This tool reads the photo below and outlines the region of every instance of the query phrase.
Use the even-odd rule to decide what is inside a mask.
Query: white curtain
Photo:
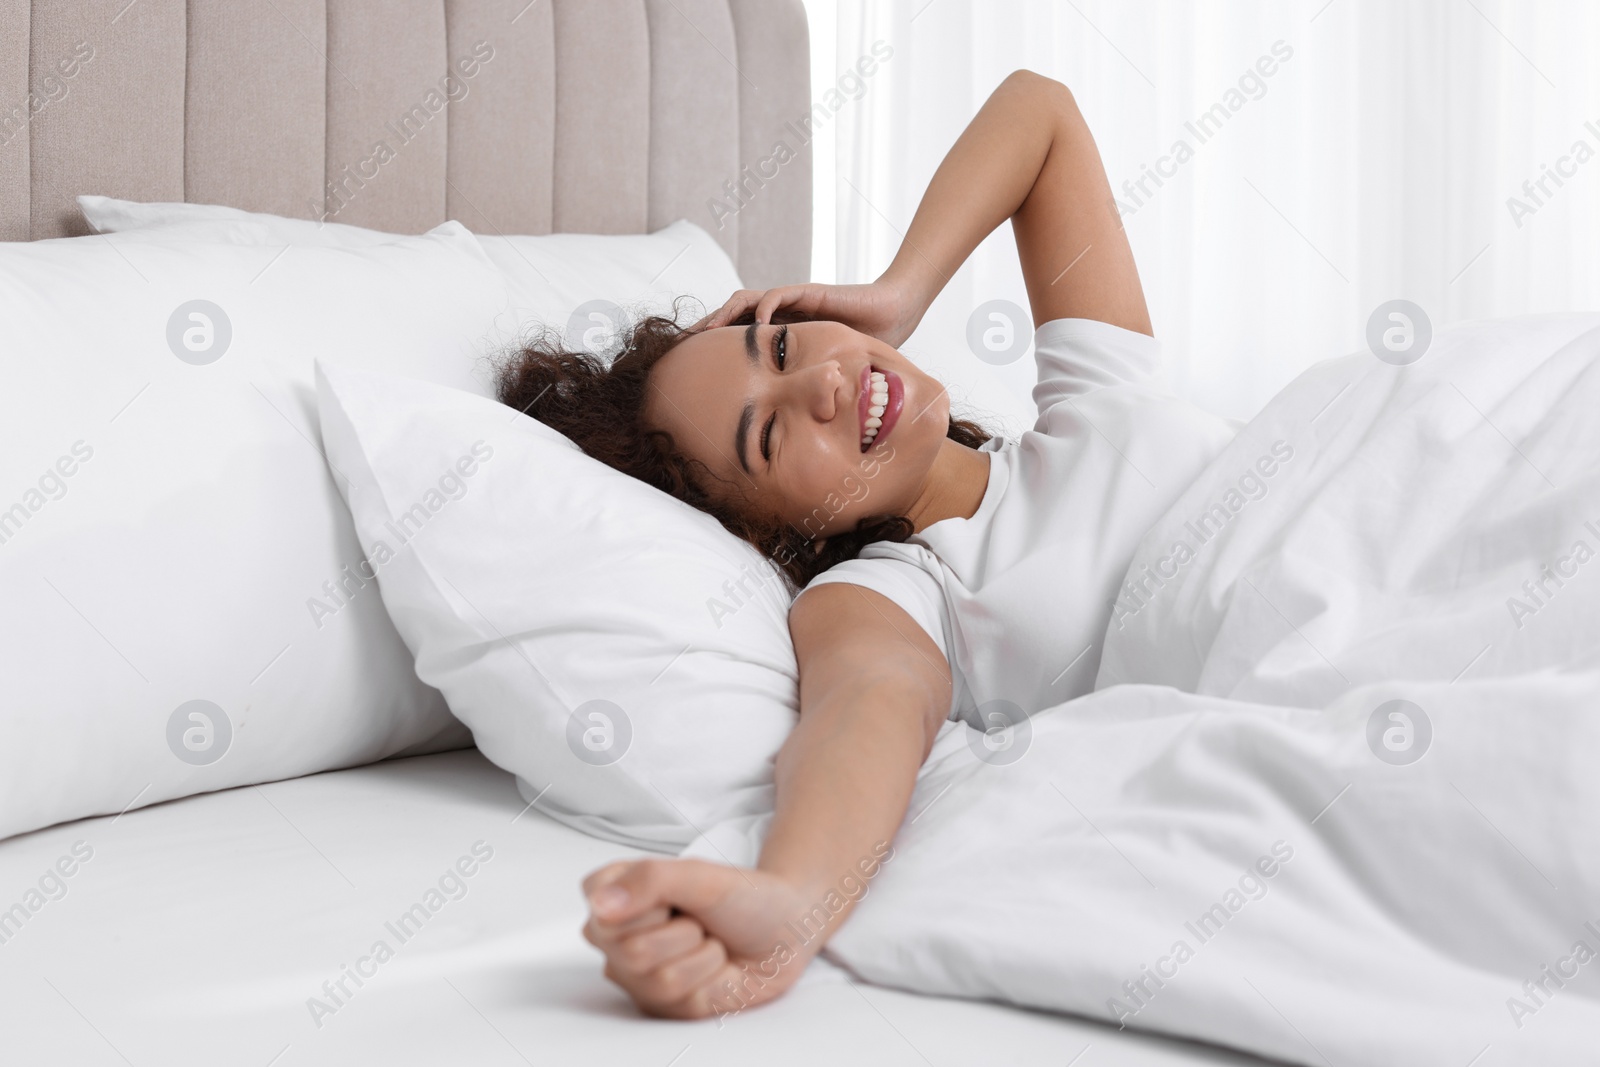
[[[1368,317],[1381,303],[1401,297],[1422,307],[1436,330],[1463,320],[1600,307],[1600,7],[1592,0],[1330,0],[1194,3],[1158,0],[813,0],[811,7],[818,95],[841,89],[846,100],[819,134],[817,278],[844,282],[871,280],[887,265],[937,164],[991,90],[1011,70],[1026,66],[1071,87],[1098,143],[1136,258],[1155,325],[1179,391],[1211,410],[1247,418],[1306,365],[1364,347]],[[1031,423],[1032,356],[975,373],[967,320],[980,304],[999,297],[1028,306],[1008,225],[983,244],[938,300],[905,349],[964,385],[957,398],[1015,432]],[[893,52],[863,77],[857,63],[875,47]]]

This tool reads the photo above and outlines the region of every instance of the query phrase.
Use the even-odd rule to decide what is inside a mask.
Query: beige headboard
[[[718,237],[752,287],[809,279],[811,234],[808,42],[802,0],[187,0],[0,0],[0,240],[28,240],[87,233],[72,198],[85,192],[132,199],[216,203],[298,217],[313,216],[396,232],[420,232],[451,217],[483,233],[643,232],[685,216]]]

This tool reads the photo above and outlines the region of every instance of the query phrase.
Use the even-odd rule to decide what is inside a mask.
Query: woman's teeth
[[[862,445],[869,445],[876,437],[887,405],[888,391],[886,376],[882,372],[871,371],[869,386],[871,393]]]

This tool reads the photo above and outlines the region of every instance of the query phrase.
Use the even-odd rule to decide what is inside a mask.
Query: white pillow
[[[618,329],[633,315],[668,309],[676,296],[691,296],[707,311],[718,306],[743,285],[728,255],[708,232],[687,220],[679,220],[649,235],[554,234],[531,236],[478,235],[487,257],[503,272],[513,304],[497,322],[492,340],[505,345],[519,339],[531,323],[551,324],[563,330],[571,344],[603,350],[611,347]],[[283,217],[216,205],[180,203],[145,203],[86,195],[76,198],[87,223],[99,233],[147,232],[179,239],[199,238],[240,242],[365,247],[393,240],[395,235],[349,225]],[[428,232],[468,233],[460,223],[452,220]]]
[[[393,369],[487,394],[489,382],[477,376],[482,343],[507,300],[500,274],[464,231],[386,240],[361,249],[162,241],[131,233],[0,245],[0,592],[0,666],[7,688],[0,712],[0,836],[199,792],[368,762],[416,747],[460,744],[462,733],[437,692],[421,683],[371,584],[350,578],[363,558],[354,527],[323,463],[311,361]],[[348,598],[323,585],[342,581],[353,591]]]
[[[771,809],[772,760],[797,718],[797,671],[786,622],[790,598],[774,565],[707,515],[586,455],[561,434],[530,417],[478,396],[417,381],[319,364],[318,400],[328,458],[377,573],[383,602],[414,654],[419,677],[442,690],[489,759],[517,775],[525,796],[548,814],[591,834],[648,848],[677,851],[711,823]]]
[[[401,235],[343,224],[258,213],[221,205],[167,202],[140,202],[95,195],[81,195],[76,198],[82,215],[96,233],[119,233],[137,230],[170,230],[189,237],[202,237],[208,233],[227,235],[234,224],[246,224],[255,228],[243,231],[265,243],[315,244],[330,247],[360,248],[389,243]],[[465,232],[465,228],[453,220],[441,225],[450,232]],[[427,232],[439,232],[441,226]]]

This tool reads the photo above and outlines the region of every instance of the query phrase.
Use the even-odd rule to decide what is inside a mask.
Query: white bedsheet
[[[726,1021],[689,1024],[643,1019],[600,974],[600,955],[580,938],[582,873],[627,851],[568,829],[524,808],[510,776],[465,750],[184,799],[111,817],[60,825],[0,843],[0,908],[19,902],[80,841],[62,896],[48,899],[0,944],[0,1063],[97,1065],[518,1064],[874,1064],[1067,1063],[1090,1047],[1079,1066],[1146,1067],[1254,1062],[1225,1053],[997,1005],[924,997],[843,981],[843,973],[821,966],[785,999]],[[493,856],[473,863],[458,900],[441,892],[437,909],[402,941],[389,928],[478,843]],[[383,939],[394,949],[393,958],[363,965],[372,975],[335,1005],[325,990]],[[315,996],[335,1009],[315,1020],[307,1002]]]
[[[927,992],[992,998],[1213,1041],[1300,1063],[1461,1067],[1600,1063],[1600,581],[1600,417],[1600,315],[1557,315],[1481,324],[1441,333],[1421,363],[1396,368],[1363,354],[1325,363],[1296,381],[1242,432],[1142,543],[1106,644],[1096,693],[1037,714],[1011,741],[1027,751],[1004,766],[978,759],[967,726],[947,725],[923,771],[892,862],[826,953],[869,980]],[[717,827],[690,852],[748,861],[761,827],[759,823]]]

